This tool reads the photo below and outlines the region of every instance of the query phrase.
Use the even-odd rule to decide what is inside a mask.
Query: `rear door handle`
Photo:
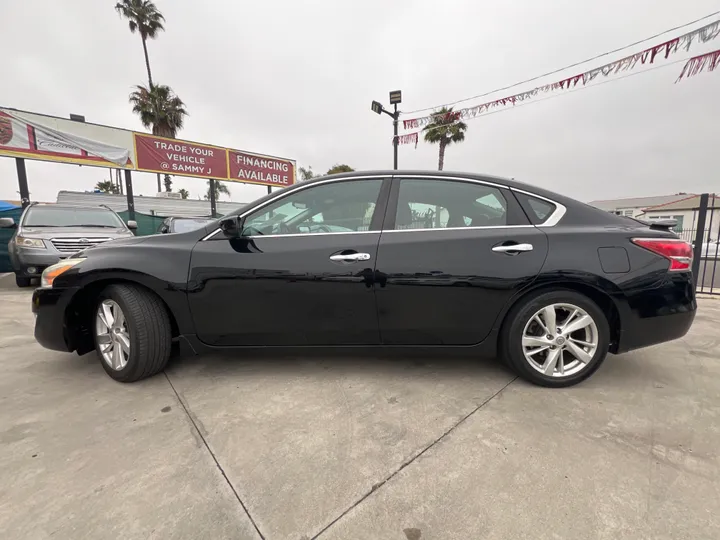
[[[503,253],[524,252],[533,251],[533,245],[526,243],[521,243],[519,244],[505,245],[501,245],[493,247],[491,251]]]
[[[349,254],[338,254],[330,256],[330,260],[337,262],[349,262],[366,261],[371,258],[370,254],[366,253],[353,253]]]

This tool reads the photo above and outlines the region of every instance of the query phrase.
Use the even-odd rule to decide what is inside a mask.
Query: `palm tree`
[[[172,179],[170,175],[169,174],[165,174],[163,180],[166,192],[172,192]]]
[[[449,144],[463,142],[465,139],[465,132],[468,126],[463,122],[459,121],[458,113],[454,113],[452,108],[444,107],[433,113],[433,121],[422,130],[425,132],[424,139],[426,142],[439,144],[439,153],[438,170],[442,171],[444,166],[445,149]]]
[[[165,20],[163,16],[152,1],[148,0],[121,0],[115,4],[116,11],[123,17],[127,19],[131,33],[138,31],[141,36],[150,88],[153,86],[152,78],[146,42],[148,38],[152,39],[156,38],[159,31],[164,31],[163,24]]]
[[[175,138],[179,130],[183,127],[184,119],[187,114],[184,103],[173,91],[168,85],[153,85],[149,89],[139,84],[130,95],[129,100],[133,107],[133,112],[139,115],[141,122],[145,128],[151,129],[153,135]]]
[[[228,188],[225,184],[221,182],[216,180],[214,183],[214,190],[215,200],[218,201],[220,193],[230,196],[231,194]],[[208,189],[205,195],[205,200],[210,200],[211,181],[208,181]]]
[[[182,188],[178,190],[178,193],[181,195],[182,199],[188,199],[189,195],[189,193],[186,189]]]
[[[96,184],[95,189],[104,193],[113,194],[117,194],[119,191],[118,187],[113,181],[109,180],[104,180],[106,181],[101,181]]]
[[[138,114],[142,123],[145,128],[150,128],[154,135],[175,138],[179,130],[183,128],[184,118],[188,114],[183,102],[172,90],[168,85],[150,85],[149,89],[139,84],[130,95],[129,100],[133,107],[133,112]],[[160,174],[157,173],[157,191],[162,192]]]

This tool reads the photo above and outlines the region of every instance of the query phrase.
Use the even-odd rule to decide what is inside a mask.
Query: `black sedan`
[[[607,356],[685,336],[697,310],[691,271],[691,248],[661,224],[651,225],[598,210],[558,194],[503,178],[432,172],[366,172],[319,178],[275,192],[198,230],[178,234],[138,237],[101,244],[47,269],[33,297],[36,339],[46,348],[83,354],[96,350],[107,373],[119,382],[135,381],[163,370],[175,341],[181,352],[200,353],[222,349],[288,348],[307,354],[324,349],[433,349],[436,354],[459,353],[499,356],[516,372],[533,383],[555,387],[574,385],[591,375]]]

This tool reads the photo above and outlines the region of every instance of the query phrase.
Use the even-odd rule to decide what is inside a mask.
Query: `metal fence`
[[[693,266],[693,273],[696,284],[696,292],[701,293],[720,295],[720,243],[720,208],[716,208],[716,202],[720,202],[715,195],[704,194],[700,196],[699,207],[693,209],[693,222],[690,227],[676,231],[680,238],[692,244],[694,249]]]

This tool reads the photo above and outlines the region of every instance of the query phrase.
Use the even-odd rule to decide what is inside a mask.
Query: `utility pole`
[[[398,170],[398,148],[399,142],[398,131],[398,127],[400,111],[398,111],[398,104],[400,104],[402,98],[400,90],[389,92],[390,103],[394,106],[393,113],[385,109],[382,104],[376,101],[372,101],[371,108],[372,111],[380,114],[384,113],[390,116],[393,120],[393,166],[394,170]]]
[[[30,203],[30,196],[27,179],[27,174],[26,169],[25,162],[24,158],[16,158],[16,167],[18,178],[19,191],[21,199],[22,208],[25,209]]]

